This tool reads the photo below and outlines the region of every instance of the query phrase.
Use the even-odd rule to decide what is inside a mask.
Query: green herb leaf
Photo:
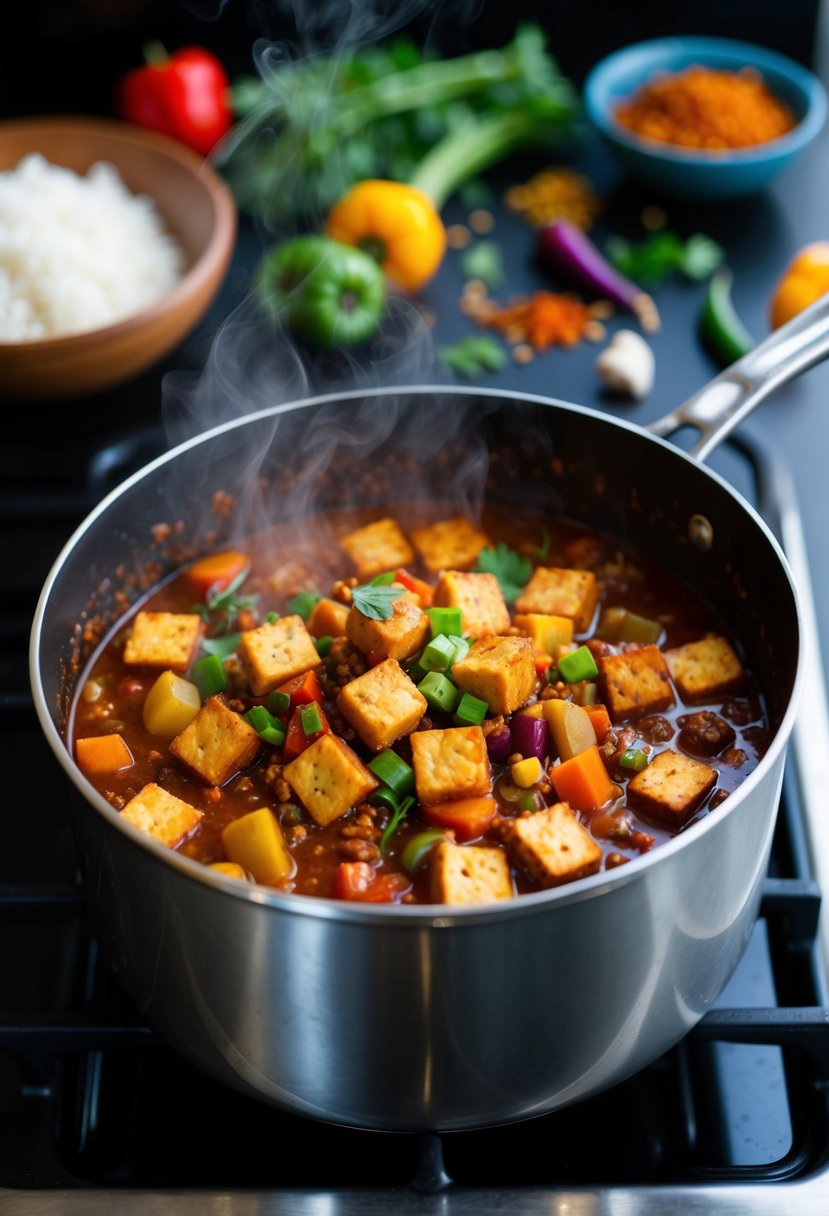
[[[201,650],[208,655],[217,655],[224,661],[236,652],[241,637],[241,633],[234,634],[228,634],[218,637],[202,639],[201,644]]]
[[[674,232],[662,231],[649,236],[644,242],[637,245],[620,236],[611,236],[606,243],[606,252],[613,265],[624,275],[634,281],[651,288],[658,287],[669,272],[676,270],[695,282],[707,278],[723,260],[724,252],[711,238],[702,234],[696,234],[684,242]]]
[[[551,536],[546,526],[542,532],[542,540],[540,545],[533,551],[533,555],[540,561],[544,561],[549,555],[551,544]]]
[[[479,572],[495,574],[505,599],[509,604],[516,599],[532,574],[532,562],[507,546],[502,541],[493,548],[485,548],[480,551],[475,569]]]
[[[384,855],[389,842],[392,836],[406,817],[411,809],[415,804],[415,798],[411,796],[407,796],[398,806],[394,811],[389,822],[384,830],[379,843],[381,855]]]
[[[405,588],[385,585],[377,586],[369,584],[353,588],[352,593],[352,602],[359,612],[370,619],[377,620],[386,620],[391,618],[393,614],[393,601],[404,594]]]
[[[449,369],[466,378],[473,378],[487,371],[498,371],[507,363],[507,355],[502,345],[494,338],[485,335],[465,337],[453,345],[438,347],[437,356]]]
[[[247,566],[221,591],[211,588],[206,597],[206,605],[193,604],[192,611],[207,621],[211,616],[216,618],[214,625],[214,634],[221,634],[231,628],[238,612],[252,609],[259,600],[259,593],[242,596],[236,593],[247,577],[251,567]]]
[[[491,290],[495,290],[501,286],[505,280],[505,274],[501,247],[491,240],[482,240],[476,242],[460,256],[460,268],[465,279],[481,280]]]

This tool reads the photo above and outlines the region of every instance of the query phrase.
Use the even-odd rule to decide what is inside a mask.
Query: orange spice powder
[[[500,307],[494,301],[478,295],[466,294],[464,311],[481,327],[494,329],[502,334],[507,342],[516,347],[529,347],[532,351],[541,352],[557,345],[567,348],[578,345],[584,339],[595,341],[604,337],[604,327],[598,322],[592,305],[588,305],[572,295],[539,290],[529,296],[512,300],[508,306]]]
[[[733,73],[699,66],[693,66],[679,73],[655,75],[634,97],[616,107],[615,118],[621,126],[641,137],[682,147],[700,149],[722,149],[746,147],[768,142],[783,135],[794,127],[796,120],[790,108],[774,96],[759,73],[749,67]]]

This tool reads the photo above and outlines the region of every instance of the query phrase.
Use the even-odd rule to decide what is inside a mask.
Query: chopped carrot
[[[425,609],[432,606],[434,594],[434,587],[424,580],[410,574],[404,569],[398,569],[395,574],[394,581],[402,585],[418,596],[421,608]]]
[[[611,725],[610,717],[606,708],[603,704],[598,703],[593,705],[589,705],[584,707],[590,718],[595,732],[597,741],[600,743],[605,739],[610,729]]]
[[[497,810],[497,804],[492,796],[488,795],[437,804],[421,806],[421,811],[425,819],[434,826],[453,830],[458,840],[469,840],[482,836]]]
[[[223,550],[209,555],[194,562],[185,572],[186,579],[193,592],[204,600],[212,588],[218,591],[224,590],[249,564],[249,558],[243,553],[233,550]]]
[[[380,903],[396,902],[398,898],[412,888],[412,881],[405,875],[395,872],[380,874],[366,862],[342,862],[336,869],[334,879],[334,893],[336,898],[347,900]]]
[[[558,797],[569,804],[575,810],[589,812],[597,809],[615,797],[616,789],[609,777],[599,754],[597,746],[593,745],[557,766],[553,767],[549,772]]]
[[[131,767],[135,762],[129,747],[118,733],[104,735],[76,740],[76,757],[78,765],[87,776],[119,771]]]
[[[302,675],[294,678],[280,686],[276,691],[288,694],[291,698],[288,713],[293,712],[298,706],[315,702],[322,707],[323,701],[323,694],[315,670],[310,670]]]

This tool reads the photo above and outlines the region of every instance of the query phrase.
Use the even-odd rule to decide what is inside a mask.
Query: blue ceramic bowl
[[[799,64],[771,50],[740,41],[705,37],[677,37],[652,40],[631,45],[603,59],[591,71],[584,85],[584,103],[588,115],[622,165],[643,182],[662,193],[700,200],[721,200],[748,195],[761,189],[808,145],[823,126],[827,109],[826,93],[815,76]],[[730,72],[748,66],[758,69],[772,92],[792,108],[798,123],[787,135],[762,145],[742,149],[701,151],[680,148],[639,137],[622,128],[613,118],[616,105],[636,92],[656,72],[676,72],[696,64]]]

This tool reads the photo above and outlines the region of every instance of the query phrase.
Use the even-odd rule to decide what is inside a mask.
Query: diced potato
[[[573,638],[573,621],[567,617],[549,614],[533,613],[518,613],[514,619],[514,624],[523,633],[531,638],[534,653],[553,656],[557,654],[559,647],[571,645]]]
[[[159,676],[145,698],[142,713],[144,724],[151,733],[167,738],[171,738],[183,730],[201,709],[201,698],[196,685],[168,670]]]
[[[461,609],[463,632],[471,637],[480,638],[506,633],[510,627],[510,615],[496,576],[488,573],[465,573],[455,570],[448,570],[441,574],[434,592],[433,603],[435,607],[456,607]]]
[[[262,746],[259,735],[239,714],[229,708],[220,696],[211,696],[193,719],[169,744],[171,753],[209,785],[222,786],[235,773],[252,762]]]
[[[218,862],[210,863],[208,868],[227,877],[242,881],[248,881],[248,875],[241,865],[235,862]]]
[[[597,743],[595,730],[588,711],[568,700],[551,699],[541,703],[544,708],[544,714],[559,756],[563,760],[569,759]]]
[[[506,822],[503,840],[514,865],[525,869],[542,887],[553,887],[599,871],[602,855],[602,849],[581,824],[573,812],[565,803],[560,802],[542,811],[519,816]]]
[[[184,673],[190,666],[201,638],[203,623],[201,618],[196,614],[161,612],[139,612],[135,617],[131,631],[124,646],[123,657],[124,664],[170,669],[178,673]]]
[[[514,891],[506,855],[500,848],[456,845],[444,840],[434,847],[430,856],[431,895],[434,902],[455,905],[478,904],[513,898]]]
[[[322,661],[301,616],[292,614],[242,633],[238,649],[238,656],[255,697],[265,696],[287,680],[319,666]]]
[[[662,652],[654,645],[647,645],[616,655],[600,656],[597,660],[602,698],[613,722],[618,722],[632,717],[661,712],[675,703],[669,670]]]
[[[294,873],[296,864],[284,841],[280,827],[272,811],[267,807],[261,807],[228,824],[222,834],[222,844],[229,861],[241,868],[243,877],[246,872],[252,875],[256,882],[265,885],[272,885]]]
[[[283,769],[283,775],[315,821],[323,826],[342,815],[367,797],[378,785],[377,779],[343,740],[332,733],[325,733]]]
[[[490,712],[498,714],[509,714],[524,705],[534,691],[537,679],[531,643],[527,637],[510,636],[484,638],[474,642],[466,656],[452,665],[452,677],[460,689],[486,701]]]
[[[355,530],[339,539],[338,543],[354,563],[359,578],[368,579],[380,573],[406,566],[414,560],[414,553],[405,535],[395,520],[387,517]]]
[[[491,787],[491,773],[484,735],[480,727],[472,726],[419,731],[411,736],[412,757],[418,800],[425,804],[437,803],[487,794]]]
[[[314,638],[346,636],[346,622],[349,612],[349,606],[323,596],[314,606],[307,620],[307,629]]]
[[[744,681],[746,673],[730,643],[723,637],[713,634],[704,638],[666,652],[666,659],[675,682],[683,698],[690,702],[708,701],[736,688]]]
[[[486,534],[464,517],[456,517],[413,530],[411,534],[413,543],[428,570],[435,574],[448,569],[459,570],[467,569],[474,564],[480,551],[490,543]]]
[[[539,567],[534,572],[515,605],[517,614],[538,614],[562,616],[572,620],[576,632],[584,632],[590,627],[598,600],[598,585],[595,574],[591,571],[551,567]]]
[[[155,783],[148,783],[126,805],[121,813],[123,818],[143,832],[169,847],[175,847],[195,829],[202,817],[202,812],[188,803],[176,797]]]
[[[648,766],[630,780],[627,787],[627,798],[629,805],[657,820],[675,828],[682,826],[698,808],[716,784],[717,772],[706,764],[667,748],[655,756]]]
[[[355,607],[351,608],[346,621],[346,636],[365,654],[384,659],[391,658],[402,661],[417,653],[428,639],[430,632],[430,621],[425,612],[410,600],[401,597],[392,602],[392,615],[385,620],[375,620],[365,615]]]
[[[337,698],[337,707],[368,748],[378,752],[415,730],[427,708],[427,700],[395,659],[389,658],[343,686]]]

